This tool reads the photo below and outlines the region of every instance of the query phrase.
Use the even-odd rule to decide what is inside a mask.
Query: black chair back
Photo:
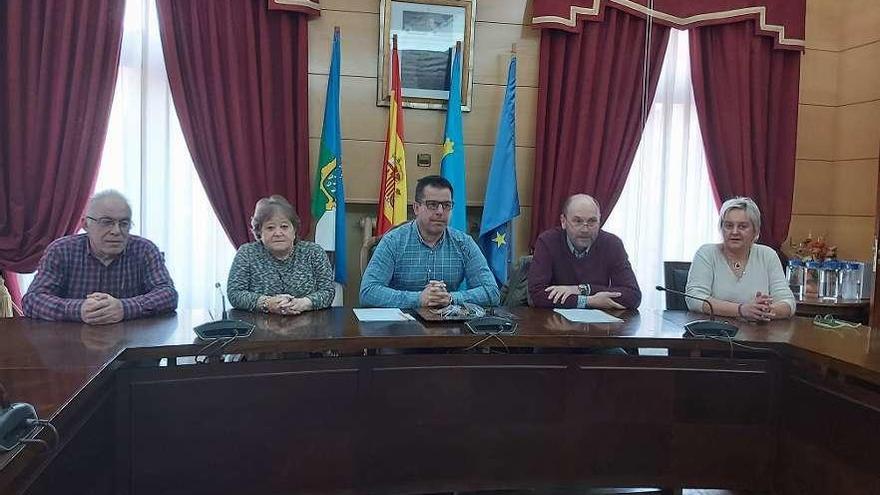
[[[669,288],[683,292],[686,291],[687,280],[691,264],[691,262],[671,261],[664,261],[664,285]],[[666,291],[666,310],[687,310],[686,297]]]

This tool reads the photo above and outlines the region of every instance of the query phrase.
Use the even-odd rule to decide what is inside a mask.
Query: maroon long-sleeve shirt
[[[641,301],[641,292],[621,240],[613,234],[600,230],[587,254],[578,259],[568,246],[565,230],[558,227],[544,232],[536,240],[533,259],[529,269],[528,286],[532,305],[538,307],[561,307],[572,308],[577,307],[577,296],[569,296],[559,304],[554,304],[545,291],[548,286],[590,284],[591,288],[590,296],[603,291],[620,292],[621,296],[615,300],[627,308],[637,308]]]

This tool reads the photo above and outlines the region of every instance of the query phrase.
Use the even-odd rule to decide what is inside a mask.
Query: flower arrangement
[[[794,250],[794,257],[807,261],[811,260],[820,261],[830,259],[836,259],[837,255],[837,246],[829,245],[822,234],[814,238],[810,233],[804,240],[797,244],[789,244]]]

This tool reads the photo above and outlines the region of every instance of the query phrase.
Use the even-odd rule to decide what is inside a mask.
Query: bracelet
[[[268,300],[270,299],[266,296],[260,296],[260,297],[257,302],[257,309],[262,312],[265,313],[269,313],[269,305]]]
[[[742,312],[742,308],[743,304],[741,302],[738,306],[737,311],[739,316],[745,318],[745,316]]]

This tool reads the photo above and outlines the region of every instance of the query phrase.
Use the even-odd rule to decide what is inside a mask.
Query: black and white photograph
[[[403,106],[427,109],[444,109],[449,98],[448,90],[450,81],[453,50],[457,43],[462,43],[462,94],[463,110],[469,110],[470,98],[471,41],[473,30],[473,10],[474,0],[395,1],[385,0],[383,4],[382,35],[380,42],[380,73],[384,75],[380,88],[378,105],[387,104],[390,69],[389,58],[393,36],[397,35]]]

